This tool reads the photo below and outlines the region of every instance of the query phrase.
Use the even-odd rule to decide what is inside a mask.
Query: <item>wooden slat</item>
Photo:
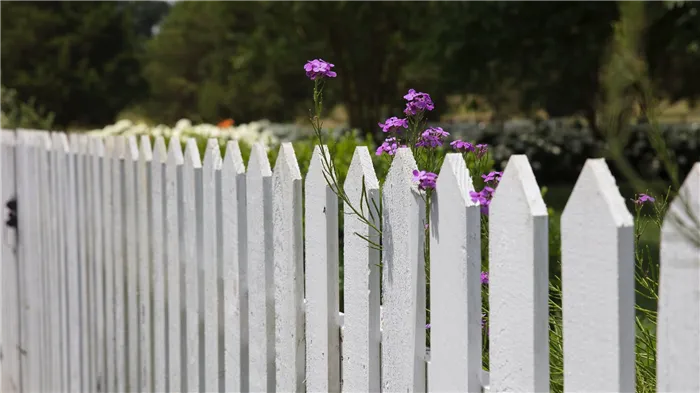
[[[303,391],[305,376],[304,310],[304,280],[302,222],[302,179],[292,144],[288,142],[281,145],[272,177],[273,237],[275,328],[276,391]]]
[[[139,328],[138,334],[140,375],[139,382],[139,392],[153,392],[152,349],[153,338],[152,333],[151,309],[153,292],[151,284],[152,261],[151,256],[151,223],[150,218],[151,177],[152,149],[148,135],[142,135],[140,141],[136,178],[137,217],[138,237],[137,243],[138,253],[138,306]]]
[[[165,233],[166,198],[165,185],[166,168],[165,163],[167,156],[165,141],[161,136],[155,139],[150,170],[151,181],[150,208],[151,225],[149,231],[151,238],[151,248],[150,259],[152,263],[152,271],[153,299],[152,303],[153,309],[152,334],[153,360],[153,392],[165,392],[167,388],[167,339],[166,300],[167,296],[166,289],[166,270],[165,247],[167,240]]]
[[[68,261],[68,212],[66,209],[66,201],[68,194],[68,156],[69,148],[66,134],[62,133],[58,133],[54,135],[54,148],[56,152],[56,157],[55,166],[57,175],[55,180],[58,187],[56,204],[58,208],[57,224],[58,250],[57,254],[59,258],[58,275],[58,286],[60,302],[59,320],[60,324],[60,342],[59,346],[60,356],[60,375],[61,391],[69,392],[69,350],[68,323],[68,277],[67,273]]]
[[[80,332],[80,377],[82,390],[89,390],[91,385],[90,381],[89,372],[91,361],[89,354],[89,344],[91,339],[89,323],[89,306],[92,299],[88,296],[90,283],[88,279],[90,268],[90,263],[87,258],[87,249],[88,237],[86,224],[87,218],[87,210],[86,163],[86,157],[87,137],[81,133],[76,136],[77,142],[77,149],[74,157],[76,169],[76,199],[78,250],[79,294]]]
[[[324,173],[328,174],[328,168],[324,164],[324,155],[327,163],[331,162],[327,146],[323,146],[323,156],[320,147],[315,146],[305,183],[305,216],[306,296],[306,386],[309,391],[340,392],[340,352],[338,315],[339,311],[338,208],[338,198],[328,184]]]
[[[125,158],[126,152],[126,139],[120,135],[115,138],[112,166],[113,224],[114,229],[113,250],[114,313],[115,337],[115,368],[114,375],[115,381],[114,390],[118,392],[126,391],[127,381],[127,361],[126,300],[126,233],[126,224],[125,220],[126,208],[126,194],[125,171],[127,163]]]
[[[91,215],[93,238],[91,253],[94,267],[92,279],[94,283],[93,321],[94,341],[93,351],[94,367],[94,381],[93,390],[98,391],[105,391],[106,364],[105,360],[106,354],[105,342],[106,338],[106,330],[105,317],[107,310],[105,298],[105,254],[108,249],[106,237],[112,235],[106,227],[105,213],[110,211],[104,207],[104,199],[107,195],[103,194],[105,179],[110,179],[105,176],[105,164],[106,154],[104,142],[99,138],[91,138],[91,152],[90,161],[92,166],[91,177],[92,211]]]
[[[379,185],[367,147],[356,147],[348,172],[344,186],[344,190],[353,207],[368,220],[371,225],[359,219],[345,202],[344,209],[344,319],[342,351],[342,391],[347,392],[356,392],[360,391],[375,392],[380,390],[380,266],[379,251],[360,235],[376,244],[380,241],[378,232],[371,227],[379,228],[380,218],[377,209],[380,205],[379,192]]]
[[[603,159],[588,159],[568,201],[561,217],[564,355],[564,386],[566,391],[633,392],[635,388],[634,350],[635,346],[634,303],[634,249],[633,218],[625,206],[624,201],[617,188],[615,181]]]
[[[219,334],[218,261],[218,249],[216,231],[220,212],[217,206],[217,195],[216,180],[221,167],[221,154],[217,139],[209,139],[207,145],[202,168],[201,184],[197,184],[202,198],[201,208],[202,214],[199,223],[201,231],[201,242],[198,247],[201,253],[199,260],[203,280],[200,292],[202,307],[201,311],[204,322],[204,360],[204,371],[202,391],[219,391],[219,378],[222,374],[222,368],[219,364]]]
[[[117,367],[116,360],[116,345],[117,339],[115,315],[115,248],[122,245],[117,239],[115,216],[117,210],[116,204],[120,200],[115,198],[119,188],[114,186],[115,179],[119,166],[117,151],[114,138],[108,135],[105,139],[105,154],[102,160],[102,187],[103,197],[102,201],[103,221],[103,234],[104,248],[103,252],[104,266],[104,302],[105,306],[104,319],[105,323],[104,364],[105,375],[102,381],[103,391],[111,391],[116,389],[116,371]]]
[[[180,241],[184,245],[182,262],[184,266],[184,290],[185,322],[184,329],[186,344],[185,348],[186,364],[186,384],[184,388],[189,392],[201,391],[201,376],[200,337],[200,322],[201,318],[199,305],[199,269],[197,247],[198,234],[197,227],[197,191],[199,187],[201,172],[201,162],[195,139],[187,139],[184,160],[182,180],[182,228]]]
[[[275,347],[273,267],[272,242],[272,204],[271,169],[264,148],[261,144],[255,144],[251,151],[246,179],[247,203],[248,263],[249,302],[250,376],[250,391],[275,391]]]
[[[425,207],[416,185],[412,180],[412,173],[417,167],[410,149],[402,148],[397,151],[386,179],[383,194],[383,304],[382,327],[382,391],[416,392],[425,390],[425,290],[424,243]]]
[[[0,245],[2,260],[2,274],[0,278],[2,282],[2,353],[2,381],[1,385],[2,391],[15,393],[20,391],[20,363],[19,342],[20,327],[19,316],[19,301],[18,294],[19,288],[18,243],[17,230],[8,228],[4,233],[3,241]],[[2,130],[1,159],[1,171],[2,177],[1,194],[3,211],[7,211],[6,204],[13,198],[17,197],[16,176],[18,169],[15,164],[16,157],[15,132],[7,130]]]
[[[218,243],[221,248],[219,254],[222,261],[222,312],[223,316],[224,384],[222,391],[248,391],[248,305],[247,266],[246,205],[246,183],[245,168],[237,141],[228,141],[220,175],[220,187],[221,227],[218,231],[219,237]]]
[[[525,155],[512,155],[509,160],[490,206],[489,232],[489,330],[498,333],[490,335],[490,388],[497,392],[504,391],[516,386],[525,391],[540,392],[549,391],[549,354],[548,331],[549,312],[548,295],[549,270],[548,243],[548,213],[532,170]]]
[[[429,390],[435,392],[461,391],[478,392],[481,387],[480,375],[482,367],[481,324],[481,287],[480,278],[481,256],[480,229],[480,208],[472,202],[469,192],[474,190],[468,169],[460,153],[447,154],[440,171],[435,192],[431,204],[430,234],[431,238],[430,253],[431,339],[429,373]]]
[[[185,370],[184,324],[182,319],[184,306],[184,285],[182,281],[184,254],[181,250],[185,245],[180,241],[182,228],[182,181],[183,171],[182,166],[184,162],[181,145],[178,138],[174,137],[169,141],[167,162],[165,176],[166,216],[165,226],[166,242],[166,275],[167,305],[168,309],[167,316],[167,329],[168,375],[166,391],[173,392],[181,392],[185,387],[184,380],[185,376],[183,370]]]
[[[139,346],[139,334],[140,328],[138,306],[138,273],[139,269],[138,252],[138,224],[137,220],[138,210],[137,187],[138,187],[137,170],[139,154],[136,137],[132,135],[127,138],[125,157],[124,188],[125,223],[126,253],[125,267],[126,271],[126,295],[127,369],[127,391],[138,391],[140,371]]]
[[[657,392],[693,392],[700,391],[700,299],[698,295],[700,291],[700,161],[694,165],[666,214],[661,231],[659,299],[657,344]]]

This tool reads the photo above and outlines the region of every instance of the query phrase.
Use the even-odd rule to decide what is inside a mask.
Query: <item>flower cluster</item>
[[[635,205],[640,206],[646,203],[648,203],[652,204],[655,202],[655,198],[646,194],[642,193],[637,196],[637,199],[632,199],[635,204]]]
[[[382,128],[383,133],[397,132],[401,131],[401,128],[408,129],[408,119],[405,118],[401,119],[395,116],[388,119],[383,123],[378,123],[379,127]]]
[[[336,72],[331,70],[334,66],[334,64],[329,63],[321,59],[316,59],[307,62],[304,67],[304,69],[306,72],[306,76],[313,80],[314,80],[326,77],[327,78],[334,78],[337,76]]]
[[[403,97],[407,102],[404,112],[406,115],[415,116],[425,111],[431,111],[435,108],[432,100],[429,94],[420,92],[417,92],[413,89],[409,89],[408,93]]]
[[[487,185],[479,192],[471,191],[470,196],[473,202],[477,203],[481,206],[481,210],[482,214],[488,215],[489,211],[489,206],[493,197],[494,191],[501,179],[503,173],[501,172],[493,171],[485,175],[482,175],[482,178]]]
[[[377,148],[376,155],[380,155],[385,152],[390,155],[394,155],[399,147],[405,147],[404,145],[400,145],[398,140],[394,137],[390,137],[385,140],[382,145]]]
[[[442,146],[444,138],[450,135],[441,128],[439,127],[430,127],[421,133],[420,138],[416,144],[416,147],[428,147],[433,148],[437,147]]]
[[[413,173],[413,181],[419,183],[419,189],[424,190],[428,189],[432,189],[436,187],[437,174],[430,172],[414,170]]]

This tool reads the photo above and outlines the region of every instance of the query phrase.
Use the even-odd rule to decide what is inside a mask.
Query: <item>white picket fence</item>
[[[323,178],[320,149],[315,149],[307,177],[303,180],[291,144],[283,144],[273,171],[262,146],[254,146],[246,171],[237,143],[228,142],[223,160],[216,140],[210,140],[202,163],[194,140],[188,140],[183,154],[178,140],[167,148],[162,138],[152,148],[148,139],[110,137],[103,140],[74,135],[32,131],[2,132],[2,203],[17,195],[19,229],[3,228],[1,271],[2,329],[2,392],[236,392],[364,392],[549,391],[548,302],[548,214],[526,156],[511,156],[490,211],[490,374],[481,372],[480,210],[470,199],[471,181],[462,156],[449,153],[441,170],[431,217],[431,349],[425,356],[425,277],[423,255],[424,205],[410,174],[416,165],[409,149],[398,151],[381,193],[367,147],[357,147],[344,187],[350,199],[359,206],[363,180],[370,200],[383,203],[383,257],[355,232],[379,242],[378,235],[354,216],[344,215],[344,314],[339,314],[338,200]],[[631,392],[635,390],[634,255],[633,220],[603,159],[588,160],[561,218],[562,248],[565,390],[573,392]],[[664,392],[700,392],[700,249],[668,218],[662,228],[658,350],[658,390]],[[675,200],[670,211],[694,233],[700,233],[692,220],[700,216],[700,162],[694,166],[682,189],[691,211]],[[380,265],[383,271],[381,308],[380,303]]]

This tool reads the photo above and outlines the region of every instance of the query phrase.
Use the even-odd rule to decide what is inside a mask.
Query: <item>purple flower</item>
[[[321,59],[316,59],[307,62],[304,67],[304,69],[306,72],[306,76],[313,80],[326,77],[333,78],[337,76],[336,72],[330,70],[334,67],[334,64],[329,63]]]
[[[397,117],[391,117],[386,120],[385,123],[378,123],[379,127],[383,129],[381,130],[385,133],[396,131],[400,131],[400,128],[408,128],[408,120],[404,118],[405,119],[400,119]]]
[[[475,151],[475,147],[472,143],[460,140],[456,140],[450,143],[450,144],[455,150],[467,152],[471,152]]]
[[[408,102],[407,103],[404,112],[407,115],[415,115],[421,112],[426,111],[431,111],[435,108],[432,100],[429,94],[420,92],[416,92],[414,89],[410,89],[404,97]]]
[[[643,194],[639,194],[637,199],[633,200],[636,205],[640,206],[647,202],[650,203],[654,203],[656,199],[646,194],[642,193]]]
[[[380,155],[385,152],[390,155],[394,155],[397,150],[401,147],[406,147],[402,145],[399,145],[399,141],[394,137],[389,137],[391,138],[386,138],[382,145],[379,146],[376,151],[376,155]]]
[[[440,127],[431,127],[422,132],[422,133],[417,143],[416,142],[416,147],[435,147],[442,146],[443,140],[446,137],[450,134],[446,132]]]
[[[470,196],[473,202],[478,203],[481,207],[481,213],[487,215],[489,212],[489,207],[494,191],[492,187],[487,186],[479,192],[470,191]]]
[[[431,327],[431,324],[426,324],[425,328],[428,329],[432,328]]]
[[[482,271],[481,274],[480,278],[481,284],[489,285],[489,273],[487,272]]]
[[[430,172],[414,170],[413,173],[413,181],[419,183],[419,189],[423,190],[430,189],[434,189],[436,186],[437,174]]]
[[[482,175],[482,178],[486,183],[493,182],[497,185],[499,183],[502,177],[503,172],[493,171],[486,175]]]
[[[474,147],[476,147],[476,156],[477,158],[481,158],[486,154],[488,149],[488,145],[486,144],[478,144]]]

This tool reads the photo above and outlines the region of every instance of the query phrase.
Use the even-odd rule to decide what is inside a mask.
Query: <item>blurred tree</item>
[[[70,124],[89,125],[101,125],[113,121],[116,114],[128,104],[145,96],[147,86],[140,74],[140,65],[138,60],[139,36],[134,28],[134,13],[145,6],[134,2],[65,2],[2,2],[0,31],[2,35],[1,48],[3,55],[1,69],[4,85],[17,91],[18,99],[26,101],[33,97],[46,109],[56,114],[55,124],[66,127]]]

